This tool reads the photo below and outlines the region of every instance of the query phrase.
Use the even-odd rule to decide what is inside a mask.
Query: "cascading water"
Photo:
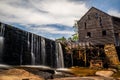
[[[33,48],[34,40],[33,42],[34,38],[32,33],[31,38],[31,64],[34,65],[35,65],[35,56],[33,52],[34,46]]]
[[[41,38],[41,56],[42,60],[41,58],[42,62],[42,66],[43,65],[47,64],[44,62],[46,62],[45,58],[46,60],[46,56],[45,45],[45,40],[42,36]]]
[[[22,50],[21,49],[20,60],[20,65],[22,65],[23,61],[23,57],[22,52],[23,52],[23,48],[21,47]]]
[[[64,68],[64,59],[63,54],[62,47],[60,43],[57,43],[56,48],[57,48],[56,51],[57,55],[56,53],[57,63],[57,68]]]
[[[0,27],[0,62],[2,62],[2,58],[3,50],[4,42],[4,38],[3,35],[4,37],[4,32],[5,28],[3,24],[1,24]]]
[[[61,44],[51,40],[28,32],[12,27],[2,24],[0,26],[0,63],[8,64],[11,65],[11,64],[14,65],[40,65],[52,67],[57,68],[64,68],[64,60],[62,48]],[[3,48],[4,46],[4,50],[3,52]]]
[[[0,36],[0,62],[2,62],[2,58],[3,48],[4,38]]]
[[[4,24],[1,24],[0,27],[0,36],[4,36],[5,27]]]
[[[59,65],[59,59],[58,55],[59,57],[58,52],[58,43],[56,41],[56,62],[57,68],[61,67]]]

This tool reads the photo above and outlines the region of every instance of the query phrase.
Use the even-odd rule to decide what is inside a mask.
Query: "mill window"
[[[87,37],[91,37],[91,33],[89,32],[87,32]]]
[[[99,24],[102,28],[102,20],[100,16],[99,19]]]
[[[97,20],[99,16],[98,13],[95,13],[95,17]]]
[[[107,34],[106,30],[103,30],[102,32],[102,36],[106,36]]]
[[[88,15],[88,20],[90,20],[90,15]]]
[[[86,21],[84,24],[86,30]]]

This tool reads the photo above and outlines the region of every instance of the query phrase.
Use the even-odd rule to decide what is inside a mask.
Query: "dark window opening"
[[[99,23],[102,28],[102,20],[100,16],[99,21]]]
[[[115,39],[116,43],[115,41],[116,46],[120,46],[120,42],[119,33],[115,33]]]
[[[87,32],[87,37],[91,37],[91,33],[89,32]]]
[[[98,19],[99,16],[97,12],[95,15],[96,20],[97,19]]]
[[[107,34],[106,30],[103,30],[102,32],[102,36],[106,36]]]
[[[84,24],[86,30],[86,21]]]
[[[90,15],[88,15],[88,20],[90,20]]]

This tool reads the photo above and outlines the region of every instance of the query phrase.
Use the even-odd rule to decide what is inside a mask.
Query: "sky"
[[[41,36],[51,39],[55,40],[56,39],[63,37],[63,36],[67,38],[71,37],[75,32],[73,28],[73,26],[76,20],[79,20],[91,7],[95,7],[113,16],[120,17],[120,0],[0,0],[0,22],[6,23],[7,24],[12,25],[23,30],[34,33]]]

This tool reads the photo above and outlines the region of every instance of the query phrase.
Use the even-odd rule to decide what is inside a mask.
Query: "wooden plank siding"
[[[93,44],[94,45],[100,45],[98,44],[102,45],[110,43],[115,44],[115,37],[114,33],[116,32],[119,33],[120,31],[120,20],[119,20],[115,18],[114,18],[106,13],[103,12],[93,7],[78,21],[78,27],[79,41],[82,42],[89,42]],[[116,19],[116,21],[112,21],[114,20]],[[120,37],[120,34],[119,35]],[[87,36],[88,35],[90,36]]]
[[[114,30],[115,41],[115,45],[120,46],[120,18],[112,16],[112,19]],[[117,35],[116,36],[116,34],[117,34]]]

